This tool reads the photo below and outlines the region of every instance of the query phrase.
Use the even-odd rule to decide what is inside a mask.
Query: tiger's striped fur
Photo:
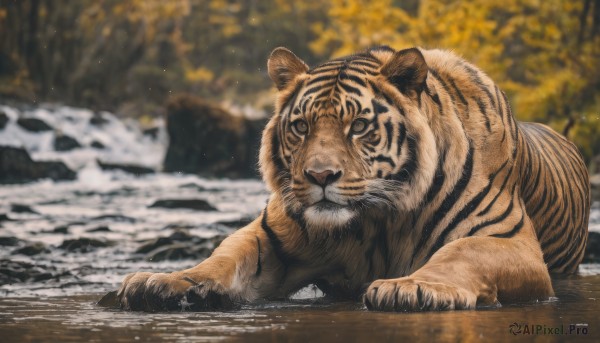
[[[585,248],[590,204],[588,173],[575,145],[543,125],[516,122],[504,93],[479,69],[447,51],[415,49],[398,51],[381,47],[330,61],[311,69],[287,49],[275,49],[269,61],[269,73],[279,90],[275,113],[264,131],[260,154],[261,172],[273,195],[259,218],[224,241],[208,260],[193,268],[169,274],[134,273],[126,278],[119,293],[122,306],[131,309],[167,309],[180,306],[182,296],[189,306],[190,298],[199,299],[195,308],[206,308],[209,298],[243,301],[284,296],[312,281],[328,293],[343,296],[363,295],[369,309],[392,310],[458,309],[502,301],[540,299],[553,295],[548,272],[575,273]]]

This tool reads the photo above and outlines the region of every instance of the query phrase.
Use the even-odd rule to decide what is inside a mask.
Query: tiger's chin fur
[[[313,205],[304,210],[303,217],[309,230],[331,230],[342,229],[348,226],[349,223],[358,215],[355,211],[343,206],[332,203],[323,204],[319,203],[314,205]]]
[[[196,310],[208,310],[263,298],[281,298],[312,282],[332,296],[363,300],[368,309],[386,311],[412,311],[468,309],[505,302],[544,300],[554,295],[549,273],[575,273],[585,251],[590,205],[590,185],[586,166],[574,144],[544,125],[516,121],[505,94],[483,71],[448,51],[413,48],[396,51],[388,47],[379,47],[336,59],[311,68],[285,47],[274,50],[268,61],[268,73],[278,89],[275,112],[263,132],[260,153],[260,170],[272,196],[258,218],[223,241],[210,257],[195,267],[169,274],[137,273],[127,276],[118,294],[122,308],[137,310],[179,310],[182,303]]]

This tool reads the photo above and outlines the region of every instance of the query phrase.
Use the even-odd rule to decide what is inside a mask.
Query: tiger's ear
[[[418,95],[424,89],[428,72],[428,67],[422,54],[416,47],[395,52],[385,65],[381,69],[381,74],[383,75],[403,93],[410,95],[413,91]]]
[[[289,50],[282,47],[277,47],[271,54],[268,60],[268,74],[275,84],[279,91],[286,87],[285,86],[297,76],[308,71],[309,67],[305,63]]]

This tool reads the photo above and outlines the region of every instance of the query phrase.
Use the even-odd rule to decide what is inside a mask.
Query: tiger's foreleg
[[[454,309],[473,309],[477,306],[495,304],[499,301],[528,301],[536,299],[547,299],[554,294],[547,269],[544,263],[541,250],[531,228],[528,233],[520,233],[510,238],[483,236],[463,238],[449,243],[436,252],[426,264],[409,276],[395,279],[377,280],[370,285],[365,294],[364,300],[367,307],[372,310],[397,311],[445,310]]]
[[[270,242],[261,228],[260,217],[247,226],[237,231],[224,240],[211,256],[193,268],[169,273],[160,273],[138,272],[127,275],[122,283],[117,295],[122,309],[133,310],[158,311],[165,310],[205,310],[230,308],[239,302],[244,302],[271,295],[275,292],[279,281],[283,273],[280,263],[274,256]]]

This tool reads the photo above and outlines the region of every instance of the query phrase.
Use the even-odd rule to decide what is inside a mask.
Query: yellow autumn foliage
[[[327,57],[342,55],[371,46],[385,44],[398,49],[415,46],[450,49],[479,66],[495,80],[509,95],[516,116],[521,120],[535,120],[547,123],[559,131],[563,130],[568,122],[573,121],[575,125],[569,136],[583,149],[585,156],[590,157],[600,146],[600,71],[600,34],[588,35],[585,39],[584,22],[590,27],[593,23],[592,13],[584,13],[584,1],[562,0],[508,0],[500,1],[478,0],[465,1],[451,0],[419,0],[416,13],[410,14],[397,1],[337,0],[331,1],[328,11],[329,23],[314,23],[311,27],[318,37],[309,45],[315,53]]]

